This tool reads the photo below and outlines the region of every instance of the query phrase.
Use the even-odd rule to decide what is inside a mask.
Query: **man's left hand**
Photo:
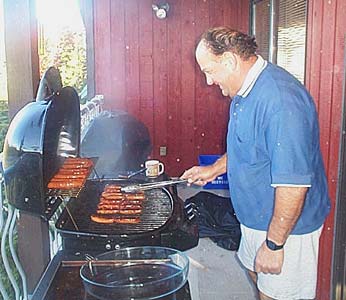
[[[284,257],[284,249],[277,250],[275,251],[271,250],[267,247],[265,242],[263,242],[263,243],[259,249],[258,249],[255,261],[255,272],[259,273],[261,272],[265,274],[269,273],[272,274],[279,274],[281,273]]]

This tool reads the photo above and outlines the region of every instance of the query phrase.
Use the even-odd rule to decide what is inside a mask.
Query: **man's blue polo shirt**
[[[311,232],[319,228],[323,223],[330,209],[330,203],[319,141],[319,128],[317,114],[313,100],[303,85],[296,79],[282,68],[268,63],[259,75],[249,93],[244,97],[238,95],[231,101],[227,141],[227,165],[231,197],[235,211],[240,222],[250,228],[267,231],[273,213],[275,186],[309,186],[302,213],[291,234],[302,234]]]

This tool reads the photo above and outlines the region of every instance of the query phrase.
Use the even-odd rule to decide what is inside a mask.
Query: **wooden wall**
[[[306,85],[314,98],[318,108],[321,132],[321,145],[327,173],[330,195],[332,199],[332,211],[328,218],[324,228],[320,244],[319,273],[318,282],[317,299],[321,300],[330,299],[330,287],[334,230],[334,215],[338,177],[339,150],[342,106],[342,82],[344,75],[345,38],[346,19],[344,15],[346,11],[346,1],[342,0],[310,0],[308,10],[307,66],[306,71]]]
[[[197,162],[198,154],[222,154],[225,150],[225,139],[229,102],[216,87],[208,87],[202,74],[196,64],[194,56],[194,50],[197,38],[209,26],[228,25],[247,32],[249,20],[249,1],[237,0],[168,0],[170,7],[167,19],[161,20],[154,16],[151,5],[160,1],[144,0],[94,0],[95,81],[97,94],[105,94],[106,108],[126,110],[144,122],[149,129],[154,146],[152,156],[165,162],[168,175],[180,175],[184,170]],[[167,146],[167,156],[160,156],[160,146]]]

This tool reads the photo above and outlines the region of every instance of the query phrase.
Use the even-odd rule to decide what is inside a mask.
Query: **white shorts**
[[[281,274],[270,274],[258,273],[257,288],[264,294],[274,299],[283,300],[308,299],[314,299],[316,290],[319,238],[322,230],[322,226],[319,229],[311,233],[302,235],[290,235],[285,244],[284,249],[284,260]],[[254,272],[254,266],[257,251],[265,240],[267,232],[251,229],[245,226],[241,225],[241,229],[242,235],[239,249],[237,254],[242,264],[249,270]]]

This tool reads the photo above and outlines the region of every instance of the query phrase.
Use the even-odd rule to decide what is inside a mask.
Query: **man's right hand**
[[[201,186],[203,186],[209,182],[213,181],[216,177],[213,170],[212,165],[208,166],[195,166],[185,171],[181,177],[181,179],[187,179],[189,184],[195,184]]]
[[[217,160],[214,164],[207,166],[195,166],[185,171],[181,177],[183,179],[187,179],[189,184],[194,184],[202,186],[212,181],[218,176],[226,172],[227,161],[227,157],[225,153],[222,157]]]

